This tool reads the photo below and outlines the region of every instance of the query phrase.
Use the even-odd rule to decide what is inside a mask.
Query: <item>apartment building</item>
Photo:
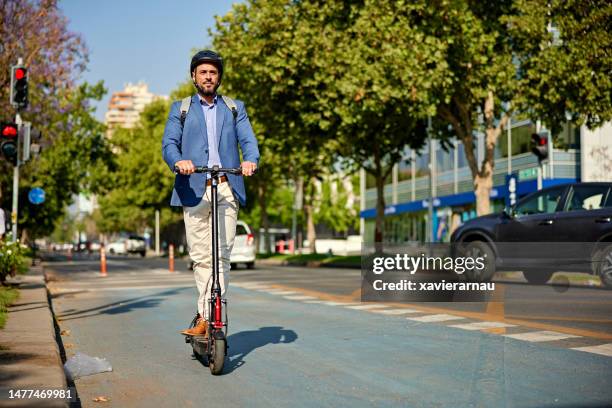
[[[107,126],[107,136],[112,135],[113,130],[117,128],[131,128],[135,126],[139,120],[139,115],[144,109],[146,105],[159,98],[167,99],[167,97],[156,95],[150,92],[147,83],[140,82],[136,84],[128,83],[122,91],[114,92],[111,97],[105,117],[105,123]]]

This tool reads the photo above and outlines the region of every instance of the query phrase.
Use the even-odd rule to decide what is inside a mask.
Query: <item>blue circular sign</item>
[[[38,187],[35,187],[30,190],[28,194],[28,198],[31,203],[37,205],[42,204],[45,200],[45,193],[43,189]]]

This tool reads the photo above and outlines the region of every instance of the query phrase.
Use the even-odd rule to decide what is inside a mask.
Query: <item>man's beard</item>
[[[213,87],[212,90],[207,90],[201,86],[196,84],[196,88],[198,89],[199,94],[206,97],[214,95],[218,86],[218,85]],[[205,84],[208,85],[208,84],[209,83]]]

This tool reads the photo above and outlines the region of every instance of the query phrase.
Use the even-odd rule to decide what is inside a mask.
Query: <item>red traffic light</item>
[[[17,126],[13,124],[6,124],[2,126],[2,136],[4,137],[8,137],[12,138],[17,136],[18,132]]]
[[[19,68],[15,70],[15,79],[20,80],[25,77],[26,73],[24,69],[20,68]]]

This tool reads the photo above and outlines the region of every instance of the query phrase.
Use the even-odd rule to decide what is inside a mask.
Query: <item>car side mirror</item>
[[[511,219],[515,217],[516,214],[515,209],[513,206],[506,206],[503,210],[502,214],[506,217]]]

